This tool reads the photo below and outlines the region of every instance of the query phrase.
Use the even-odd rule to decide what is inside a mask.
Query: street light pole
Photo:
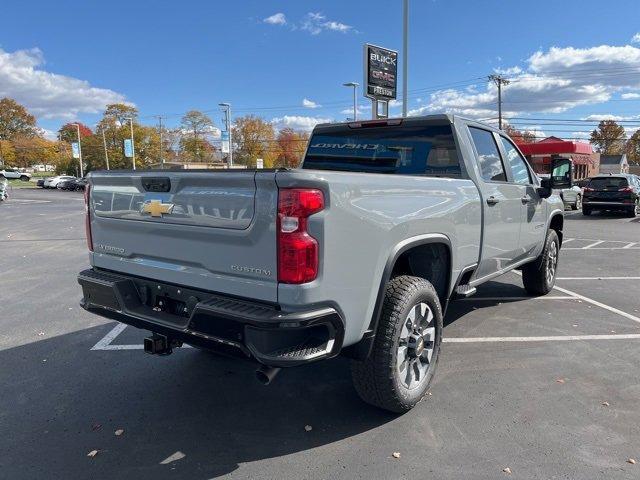
[[[102,130],[102,134],[104,151],[105,155],[106,169],[109,170],[109,161],[107,147],[106,142],[105,131],[103,127]]]
[[[130,131],[132,150],[132,156],[133,170],[136,170],[135,151],[134,139],[133,128],[133,117],[129,117],[130,125]]]
[[[403,0],[403,95],[402,116],[406,118],[408,109],[408,97],[407,99],[408,91],[408,20],[409,0]]]
[[[359,83],[355,82],[348,82],[343,84],[343,86],[349,87],[353,87],[353,120],[356,121],[357,119],[357,89],[359,85]]]
[[[224,102],[218,105],[224,108],[225,114],[225,123],[229,138],[228,168],[233,167],[233,151],[232,134],[231,123],[230,125],[231,117],[231,104]]]
[[[80,174],[81,178],[84,177],[83,165],[82,154],[81,140],[80,131],[80,127],[79,123],[75,123],[77,130],[78,148],[79,156],[80,170]]]

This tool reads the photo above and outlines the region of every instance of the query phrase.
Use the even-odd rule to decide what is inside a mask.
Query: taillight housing
[[[621,188],[617,191],[622,192],[631,192],[633,191],[632,187],[628,186],[626,187]]]
[[[89,251],[93,252],[93,246],[91,229],[90,194],[91,189],[90,184],[86,184],[84,189],[85,211],[85,229],[87,245]]]
[[[594,191],[594,189],[589,187],[584,187],[584,192],[590,192]]]
[[[318,241],[307,232],[308,217],[324,209],[324,196],[321,190],[314,189],[287,188],[279,190],[278,203],[277,235],[278,247],[278,279],[279,283],[298,284],[310,282],[317,278],[319,266],[319,252]]]

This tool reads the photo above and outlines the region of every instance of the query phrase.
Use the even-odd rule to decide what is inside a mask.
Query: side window
[[[506,176],[497,145],[491,132],[477,128],[469,127],[470,132],[478,154],[478,161],[482,178],[486,181],[502,182],[506,182]]]
[[[527,168],[525,159],[520,154],[513,144],[504,137],[500,136],[503,147],[506,155],[506,159],[512,172],[514,182],[518,184],[530,184],[532,183],[529,172]]]

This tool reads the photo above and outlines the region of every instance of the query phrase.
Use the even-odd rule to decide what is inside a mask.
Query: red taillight
[[[594,189],[589,187],[584,187],[584,189],[582,189],[586,192],[590,192],[595,190]]]
[[[85,208],[86,213],[85,214],[85,228],[86,238],[87,244],[89,251],[93,252],[93,247],[91,229],[90,205],[89,200],[90,202],[90,185],[86,183],[84,192]]]
[[[319,260],[317,240],[308,234],[307,227],[308,217],[324,209],[324,194],[318,189],[280,189],[278,201],[278,219],[277,223],[278,235],[278,281],[282,283],[295,284],[310,282],[317,277]]]
[[[627,187],[621,188],[617,191],[622,192],[631,192],[633,191],[632,187],[628,186]]]

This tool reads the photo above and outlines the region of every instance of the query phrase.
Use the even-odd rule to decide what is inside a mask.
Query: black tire
[[[351,365],[352,378],[356,390],[361,398],[366,402],[383,409],[398,413],[407,412],[423,399],[435,372],[439,355],[443,327],[440,301],[432,284],[422,278],[409,276],[397,276],[386,285],[385,297],[372,351],[368,359],[361,361],[352,360]],[[419,318],[411,327],[410,313]],[[404,355],[404,360],[398,365],[398,355]],[[428,309],[418,314],[424,303]],[[407,337],[401,340],[401,335],[408,331]],[[418,330],[411,330],[417,324]],[[417,379],[414,386],[412,379]],[[404,350],[399,350],[405,345]]]
[[[539,256],[533,261],[523,266],[522,271],[522,275],[524,287],[529,294],[536,295],[545,295],[550,292],[554,285],[556,276],[560,249],[560,244],[558,236],[555,230],[548,230],[543,250]]]
[[[29,177],[25,175],[24,175],[20,177],[20,180],[23,181],[29,181]]]
[[[640,210],[640,207],[639,202],[637,199],[634,205],[634,206],[627,211],[627,216],[633,218],[635,218],[638,214]]]
[[[583,215],[587,216],[591,215],[592,211],[591,208],[587,207],[583,205],[582,210]]]

